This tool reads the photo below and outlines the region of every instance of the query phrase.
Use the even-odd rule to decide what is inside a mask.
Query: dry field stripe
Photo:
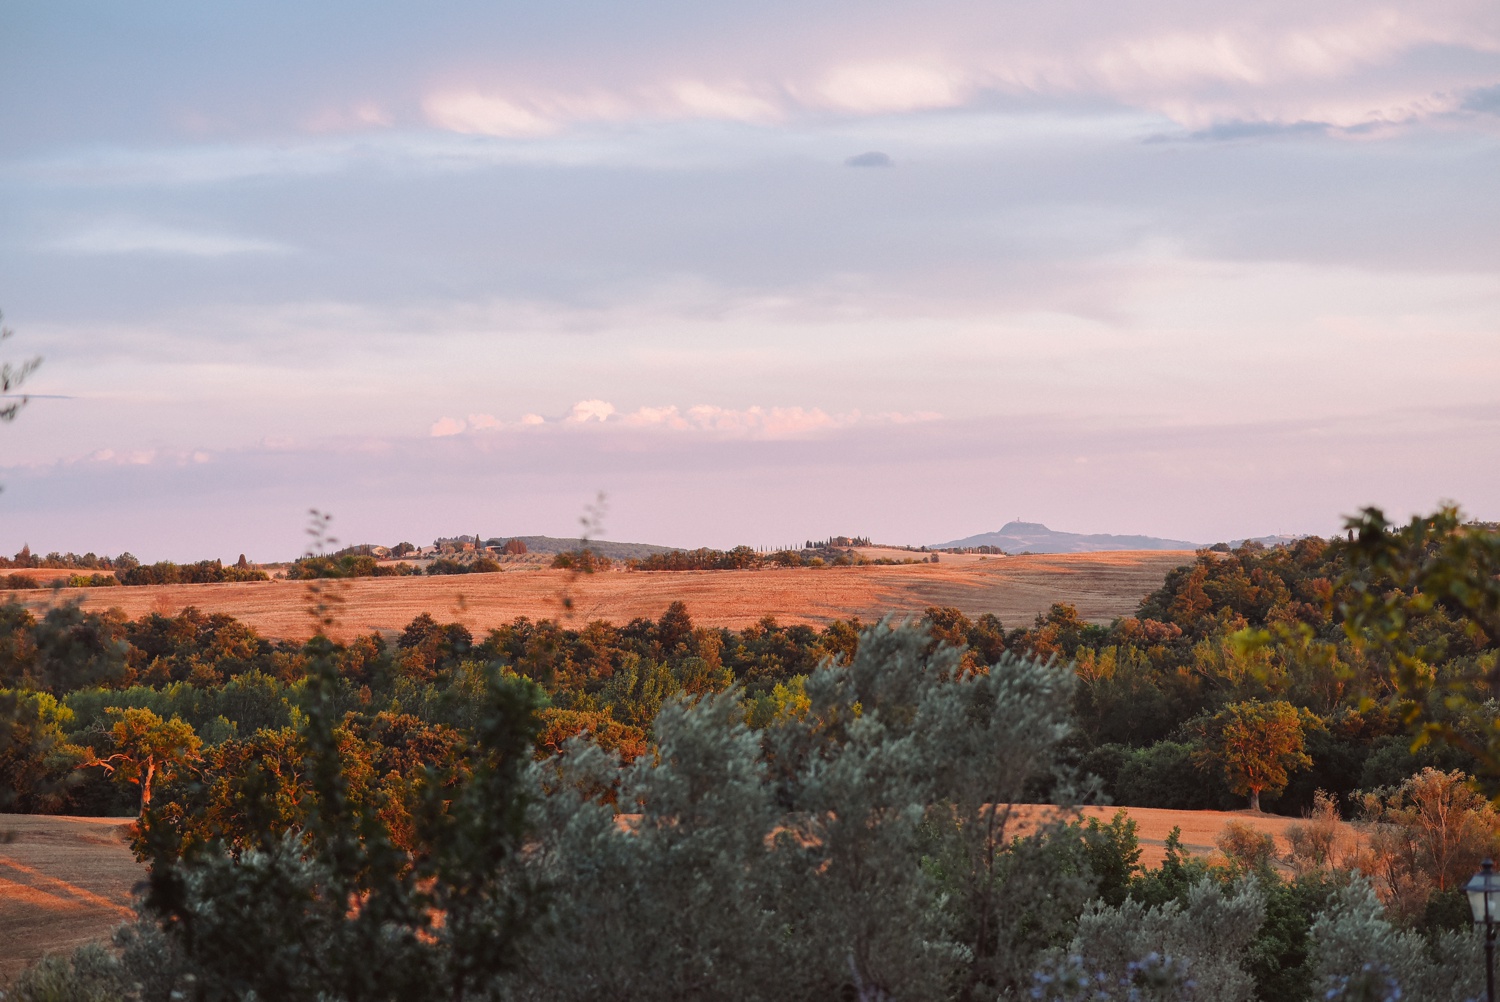
[[[0,856],[0,865],[7,866],[35,882],[25,885],[40,891],[42,887],[47,887],[76,899],[81,904],[115,911],[127,916],[133,916],[134,912],[128,906],[96,894],[76,885],[24,865],[4,856]],[[51,896],[52,891],[41,891]]]

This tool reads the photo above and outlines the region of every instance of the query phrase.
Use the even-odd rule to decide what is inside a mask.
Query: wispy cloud
[[[168,449],[152,448],[119,450],[106,448],[94,451],[81,458],[75,458],[67,462],[71,465],[79,462],[109,466],[196,465],[211,462],[214,455],[203,449]]]
[[[606,400],[592,399],[576,402],[565,417],[550,422],[535,414],[527,414],[514,421],[503,421],[490,414],[470,414],[466,420],[446,416],[431,424],[431,437],[449,437],[463,434],[552,427],[573,428],[589,425],[623,429],[704,434],[726,438],[770,440],[802,439],[825,432],[861,426],[909,424],[942,419],[942,414],[930,411],[862,413],[858,410],[832,414],[818,407],[752,407],[736,409],[703,404],[680,409],[677,405],[645,406],[623,413]]]
[[[244,254],[278,254],[291,252],[292,248],[277,242],[228,234],[194,231],[146,223],[110,222],[91,226],[49,241],[45,246],[53,252],[90,255],[154,254],[212,258]]]
[[[646,57],[600,72],[563,59],[523,82],[476,82],[433,90],[421,102],[427,121],[440,129],[508,137],[546,136],[580,124],[687,118],[774,123],[806,115],[876,116],[966,107],[999,96],[1072,100],[1106,100],[1168,116],[1185,128],[1202,130],[1222,121],[1317,122],[1342,129],[1420,119],[1456,110],[1470,90],[1500,80],[1500,20],[1492,6],[1472,0],[1403,1],[1372,8],[1364,3],[1197,5],[1189,12],[1136,3],[1102,16],[1093,4],[1059,3],[1023,18],[965,2],[946,3],[944,15],[918,27],[891,11],[873,10],[860,33],[812,28],[794,53],[750,45],[728,60],[716,45],[665,61]],[[1468,57],[1435,62],[1431,52],[1445,48]]]

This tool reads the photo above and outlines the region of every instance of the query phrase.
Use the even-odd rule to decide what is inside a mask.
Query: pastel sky
[[[341,539],[393,543],[461,532],[573,534],[583,505],[607,492],[606,537],[684,545],[776,544],[839,532],[921,544],[993,529],[1015,516],[1071,531],[1141,533],[1208,541],[1269,532],[1333,532],[1343,515],[1371,502],[1403,515],[1454,498],[1477,516],[1500,519],[1500,5],[1491,0],[1116,0],[653,2],[201,3],[16,0],[0,6],[0,308],[15,331],[0,357],[45,356],[25,412],[0,432],[0,549],[131,551],[149,560],[297,554],[307,508],[331,510]]]

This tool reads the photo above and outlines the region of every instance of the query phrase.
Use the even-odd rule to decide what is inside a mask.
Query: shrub
[[[1336,1000],[1411,998],[1431,1002],[1462,1002],[1483,996],[1482,937],[1471,928],[1460,932],[1441,932],[1430,942],[1416,931],[1399,929],[1388,920],[1371,883],[1357,876],[1349,885],[1335,892],[1326,909],[1317,917],[1309,931],[1312,975],[1319,997]]]
[[[130,981],[126,971],[115,957],[98,944],[87,944],[67,956],[48,956],[22,972],[8,991],[0,997],[18,1002],[116,1002],[127,997]]]
[[[1460,889],[1485,857],[1495,852],[1500,834],[1500,814],[1469,782],[1469,777],[1457,771],[1445,773],[1428,767],[1398,786],[1372,792],[1364,798],[1365,817],[1371,823],[1369,860],[1363,864],[1398,913],[1412,919],[1422,915],[1432,895]]]
[[[1266,916],[1264,895],[1254,882],[1244,882],[1226,889],[1210,878],[1193,885],[1182,903],[1174,900],[1152,907],[1130,899],[1113,908],[1097,901],[1084,911],[1067,952],[1067,959],[1043,974],[1037,997],[1057,999],[1092,999],[1100,996],[1069,991],[1080,975],[1094,984],[1125,986],[1126,991],[1101,997],[1176,1000],[1186,997],[1217,1002],[1248,1002],[1253,997],[1254,981],[1243,965],[1244,955]],[[1143,961],[1151,958],[1154,976],[1143,979]],[[1131,986],[1156,989],[1148,993],[1128,991]]]

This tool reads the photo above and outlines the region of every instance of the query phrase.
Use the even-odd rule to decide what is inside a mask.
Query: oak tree
[[[1204,745],[1198,754],[1199,764],[1219,769],[1233,792],[1249,796],[1251,811],[1259,811],[1261,792],[1278,793],[1285,788],[1293,771],[1310,767],[1313,761],[1305,751],[1304,736],[1311,714],[1285,701],[1251,700],[1229,704],[1198,726]]]

